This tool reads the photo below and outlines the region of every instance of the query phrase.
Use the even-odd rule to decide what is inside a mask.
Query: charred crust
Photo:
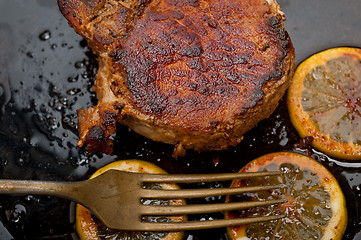
[[[207,22],[209,27],[210,26],[212,28],[217,28],[218,24],[216,20],[212,19],[209,19]]]
[[[138,114],[134,117],[142,123],[155,124],[155,128],[165,125],[165,131],[170,126],[189,132],[203,131],[216,135],[222,131],[222,138],[229,138],[227,145],[240,142],[241,134],[233,139],[227,135],[237,121],[248,130],[250,125],[247,121],[258,121],[265,117],[278,101],[266,98],[279,98],[288,84],[285,78],[293,72],[293,47],[287,32],[284,28],[282,16],[264,1],[262,6],[259,0],[241,1],[226,0],[222,1],[178,0],[159,1],[143,0],[124,0],[120,1],[98,0],[58,0],[59,7],[76,31],[86,37],[92,50],[102,58],[105,71],[100,74],[114,75],[114,77],[97,80],[110,82],[110,89],[119,100],[127,104],[125,114]],[[112,144],[109,138],[115,131],[116,123],[122,119],[124,104],[112,102],[110,107],[104,98],[96,108],[96,119],[90,124],[84,121],[85,129],[82,133],[89,131],[82,139],[87,148],[109,152]],[[171,142],[178,142],[178,152],[182,152],[183,146],[189,143],[172,139]],[[266,101],[272,102],[271,106],[262,106]],[[268,110],[266,114],[256,112],[258,111]],[[121,123],[127,124],[125,120]]]
[[[118,103],[114,105],[114,109],[117,110],[118,114],[120,114],[123,109],[125,105],[122,103]]]
[[[84,24],[88,23],[86,19],[92,19],[92,17],[93,13],[100,9],[104,5],[106,0],[58,0],[58,5],[60,10],[70,23],[76,30],[78,29]]]
[[[268,21],[268,23],[271,27],[275,28],[279,28],[281,23],[281,21],[278,17],[274,16],[271,16]]]
[[[264,51],[268,49],[269,48],[270,48],[269,44],[266,44],[258,50],[263,51]]]
[[[95,127],[91,128],[89,133],[87,136],[85,143],[85,149],[89,152],[102,152],[106,154],[110,154],[113,150],[113,141],[104,137],[104,132],[101,128],[100,126],[93,126]],[[97,134],[99,134],[98,138]]]
[[[194,7],[199,7],[200,5],[200,0],[188,0],[189,4]]]
[[[163,12],[154,10],[148,12],[149,16],[152,21],[161,21],[169,19],[170,16],[167,14]]]
[[[103,112],[102,112],[100,116],[102,120],[102,124],[105,128],[110,126],[114,126],[116,124],[117,120],[117,115],[119,115],[110,111],[105,111]]]
[[[77,2],[77,0],[58,0],[58,5],[61,12],[73,26],[78,28],[79,27],[82,25],[82,21],[81,17],[77,14],[78,5],[76,4]]]
[[[96,125],[90,128],[86,138],[86,142],[89,144],[99,143],[100,142],[104,141],[105,137],[105,133],[103,129],[100,126]]]
[[[210,121],[209,124],[212,129],[216,129],[219,125],[220,124],[219,121]]]
[[[93,9],[99,5],[99,4],[104,3],[104,0],[85,0],[87,1],[83,1],[87,6]]]
[[[272,79],[279,79],[283,77],[284,76],[284,72],[279,70],[275,70],[271,76]]]
[[[157,98],[151,99],[147,102],[146,106],[149,110],[148,111],[153,113],[158,116],[160,116],[166,107],[167,107],[168,103],[168,97],[164,96],[163,96],[163,98]]]
[[[111,135],[115,133],[117,123],[122,116],[122,111],[124,107],[124,104],[119,102],[115,102],[108,107],[102,106],[102,109],[94,108],[83,110],[78,110],[79,132],[82,137],[78,144],[79,147],[85,146],[86,150],[90,152],[98,152],[111,153],[112,151],[113,142],[110,138]]]
[[[100,35],[95,33],[93,37],[94,37],[94,39],[98,44],[99,46],[99,44],[102,45],[110,45],[114,42],[112,38],[107,37],[103,36]]]
[[[109,56],[114,62],[116,62],[122,59],[123,58],[125,53],[124,50],[119,47],[110,51]]]
[[[137,1],[138,5],[136,6],[135,7],[137,16],[141,16],[145,10],[148,5],[150,4],[151,0],[141,0]]]
[[[172,17],[178,20],[180,20],[184,18],[185,17],[184,14],[179,11],[171,11],[170,13]]]
[[[180,55],[183,56],[190,57],[188,58],[196,57],[200,56],[203,52],[203,49],[201,45],[197,44],[196,44],[192,46],[184,46],[179,52]]]

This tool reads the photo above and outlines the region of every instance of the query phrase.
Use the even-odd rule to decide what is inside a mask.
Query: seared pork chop
[[[78,110],[78,115],[80,139],[77,145],[91,151],[112,152],[113,144],[109,137],[115,133],[117,122],[126,125],[136,132],[154,140],[175,145],[174,156],[184,155],[186,149],[194,149],[198,151],[219,150],[238,144],[242,139],[242,135],[273,112],[288,86],[295,67],[293,45],[283,25],[284,16],[277,3],[271,0],[72,0],[58,0],[59,8],[75,31],[87,39],[89,45],[98,57],[99,67],[94,88],[99,98],[97,106],[91,108]]]

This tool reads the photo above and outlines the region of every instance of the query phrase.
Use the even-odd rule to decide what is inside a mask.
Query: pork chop
[[[187,148],[198,151],[219,150],[234,146],[240,142],[244,133],[269,116],[275,109],[288,86],[295,67],[294,49],[289,36],[283,25],[284,16],[275,0],[72,0],[58,0],[59,8],[76,32],[87,39],[89,45],[98,57],[99,65],[94,89],[98,97],[98,104],[92,108],[78,110],[78,118],[80,139],[77,146],[84,147],[89,151],[111,152],[114,144],[110,138],[115,132],[117,123],[127,125],[136,132],[153,140],[175,145],[174,157],[184,155]]]

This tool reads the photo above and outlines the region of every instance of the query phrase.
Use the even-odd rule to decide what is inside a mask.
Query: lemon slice
[[[294,75],[292,83],[288,91],[288,107],[291,120],[301,137],[309,136],[313,137],[313,146],[323,152],[333,157],[354,160],[361,160],[361,49],[342,47],[327,50],[316,54],[312,56],[299,65]]]
[[[244,180],[236,180],[232,182],[231,187],[248,186],[256,186],[268,184],[285,184],[286,188],[274,190],[227,197],[227,202],[243,200],[260,200],[287,199],[289,202],[279,205],[253,208],[240,211],[226,212],[226,218],[249,217],[263,216],[270,214],[286,214],[285,218],[278,220],[261,223],[230,227],[227,229],[228,234],[231,239],[281,239],[288,240],[292,239],[305,240],[315,239],[330,240],[337,240],[342,238],[347,225],[347,213],[345,199],[342,191],[338,183],[331,173],[318,162],[308,157],[299,154],[287,152],[280,152],[265,155],[252,161],[242,168],[240,172],[267,171],[273,171],[280,170],[286,173],[282,176],[277,176]]]
[[[128,240],[135,239],[164,240],[180,240],[184,237],[184,232],[147,232],[119,231],[110,229],[105,226],[87,209],[81,205],[78,204],[76,208],[76,229],[80,240],[126,239]],[[158,174],[165,174],[166,172],[154,164],[148,162],[137,160],[125,160],[112,163],[96,171],[91,177],[91,179],[111,169],[114,169],[131,172],[149,173]],[[158,221],[169,221],[178,222],[187,220],[185,216],[171,216],[173,217],[155,218],[151,220]],[[176,184],[169,184],[163,183],[158,186],[149,186],[150,188],[155,187],[166,189],[180,189]],[[159,204],[184,205],[186,201],[178,199],[180,200],[171,200],[167,202],[158,203]],[[157,204],[155,199],[151,204]]]

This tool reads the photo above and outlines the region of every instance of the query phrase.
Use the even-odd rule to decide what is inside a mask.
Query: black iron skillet
[[[198,154],[190,150],[185,157],[176,160],[171,157],[173,146],[153,142],[131,132],[126,127],[119,127],[116,139],[116,149],[113,155],[90,155],[75,147],[77,139],[76,122],[76,109],[92,106],[97,100],[91,89],[97,67],[97,62],[85,43],[68,25],[65,19],[58,10],[55,0],[0,0],[0,178],[54,180],[76,180],[85,179],[98,168],[116,159],[135,158],[152,161],[171,173],[179,172],[190,173],[238,171],[247,161],[266,153],[283,150],[296,151],[311,155],[328,167],[338,179],[346,195],[349,215],[349,223],[344,239],[361,239],[361,162],[350,163],[329,158],[304,144],[290,124],[284,99],[270,118],[262,122],[246,135],[244,141],[238,146],[225,151]],[[286,26],[296,49],[297,63],[314,53],[331,47],[344,46],[352,46],[361,47],[361,0],[278,0],[287,18]],[[70,213],[71,207],[69,202],[55,198],[33,196],[19,197],[0,196],[0,239],[73,239],[75,229],[69,219],[73,217]],[[218,229],[211,232],[188,232],[189,239],[225,239],[224,229]],[[215,198],[203,200],[215,202],[224,200]],[[215,216],[206,215],[201,217],[210,218]]]

